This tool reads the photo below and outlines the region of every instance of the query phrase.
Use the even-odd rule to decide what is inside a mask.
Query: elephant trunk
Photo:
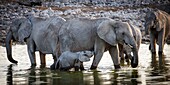
[[[134,68],[138,66],[138,51],[136,41],[133,39],[135,38],[131,39],[131,43],[130,41],[132,48],[131,46],[133,55],[131,58],[131,66]]]
[[[133,46],[132,50],[133,54],[133,55],[131,59],[131,66],[134,68],[138,66],[138,51],[136,46]]]
[[[137,44],[133,36],[130,35],[130,36],[125,37],[125,44],[129,46],[132,50],[133,56],[131,58],[131,66],[134,68],[138,66],[138,53]]]
[[[145,35],[148,35],[149,33],[148,27],[147,29],[145,26]]]
[[[149,27],[145,22],[145,35],[148,35],[149,33]]]
[[[12,31],[8,32],[6,39],[6,45],[7,57],[10,62],[18,64],[17,63],[19,62],[15,60],[12,58],[12,40],[11,42],[12,38],[12,33],[11,32]]]

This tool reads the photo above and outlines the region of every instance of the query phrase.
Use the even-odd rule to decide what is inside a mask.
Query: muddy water
[[[137,85],[156,84],[160,85],[164,84],[165,85],[170,84],[170,54],[169,49],[170,51],[170,47],[169,45],[165,45],[164,54],[162,61],[163,62],[159,62],[159,55],[153,56],[152,57],[148,49],[148,45],[144,44],[142,44],[139,53],[139,66],[136,68],[132,68],[128,66],[126,62],[122,63],[122,69],[118,70],[114,70],[114,67],[112,61],[108,52],[106,52],[101,60],[97,69],[98,70],[93,70],[93,71],[89,69],[92,62],[92,58],[90,62],[84,63],[85,69],[87,70],[83,71],[79,71],[77,72],[71,71],[67,72],[55,71],[51,71],[49,68],[52,63],[53,60],[51,55],[47,55],[46,58],[47,64],[46,68],[40,68],[40,64],[38,52],[37,55],[37,67],[34,69],[30,69],[30,62],[27,53],[26,46],[24,45],[17,45],[13,46],[13,53],[14,59],[18,60],[19,61],[18,65],[12,64],[7,60],[6,55],[6,51],[4,47],[0,47],[0,85],[13,84],[23,84],[21,85],[29,84],[33,84],[40,85],[38,84],[51,85],[95,85],[101,85],[105,84],[109,85],[111,84],[118,85],[116,84],[134,85],[139,84]]]

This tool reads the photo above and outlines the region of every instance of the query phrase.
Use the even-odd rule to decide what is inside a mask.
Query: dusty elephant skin
[[[56,54],[58,38],[57,37],[58,31],[61,26],[65,21],[63,18],[57,16],[53,16],[49,18],[43,18],[31,16],[30,18],[19,18],[14,20],[11,25],[10,30],[7,35],[6,40],[6,47],[8,60],[13,63],[19,63],[13,59],[12,56],[12,40],[18,42],[26,42],[27,44],[27,48],[29,56],[31,63],[32,66],[35,66],[36,64],[35,51],[39,51],[41,60],[42,67],[43,66],[46,64],[45,59],[45,54],[53,54],[54,59],[56,58]]]
[[[119,48],[119,49],[121,60],[124,60],[124,57],[128,63],[129,59],[130,58],[132,57],[131,52],[132,52],[131,47],[125,44],[121,45],[123,44],[118,44]],[[132,30],[133,35],[135,40],[137,44],[137,50],[139,51],[140,46],[142,39],[142,35],[140,29],[138,27],[131,24],[129,24]],[[124,55],[125,53],[125,57]]]
[[[85,62],[90,61],[90,58],[94,55],[92,51],[86,51],[74,52],[66,51],[62,53],[57,61],[55,65],[55,69],[63,70],[67,70],[66,71],[70,69],[71,68],[75,68],[76,72],[77,71],[79,70],[82,63]],[[85,69],[80,69],[83,70]]]
[[[145,19],[146,20],[145,27],[146,34],[148,34],[149,32],[150,36],[150,49],[153,55],[154,54],[156,53],[156,42],[159,46],[158,53],[161,54],[163,53],[164,45],[170,31],[170,15],[163,11],[159,10],[156,9],[156,10],[149,12],[148,13]]]
[[[120,66],[118,46],[117,44],[119,43],[124,44],[122,43],[126,43],[131,46],[132,46],[132,51],[134,55],[132,58],[132,62],[131,66],[133,67],[137,67],[138,65],[138,56],[136,43],[133,36],[132,35],[132,31],[128,23],[125,22],[115,21],[109,18],[99,18],[95,19],[85,18],[77,18],[66,21],[66,22],[61,28],[59,32],[59,37],[60,49],[61,53],[65,51],[70,51],[74,52],[75,51],[90,50],[94,50],[94,58],[93,62],[91,66],[91,69],[96,69],[100,60],[103,55],[104,52],[108,50],[111,56],[116,69],[121,67]]]

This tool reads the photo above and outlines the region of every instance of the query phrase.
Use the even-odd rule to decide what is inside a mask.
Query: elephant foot
[[[36,66],[36,64],[32,64],[31,67],[31,68],[35,68]]]
[[[94,70],[98,67],[96,66],[90,66],[92,67],[89,69]]]
[[[82,71],[86,69],[84,67],[80,67],[81,72]]]
[[[79,71],[80,68],[77,66],[74,67],[75,71]]]
[[[55,64],[53,63],[50,67],[51,70],[55,70]]]
[[[70,66],[68,67],[64,67],[60,68],[60,71],[68,71],[72,68]],[[76,69],[75,68],[75,70],[76,70]]]
[[[155,55],[156,53],[157,52],[152,52],[152,55]]]
[[[80,70],[82,71],[86,69],[84,67],[83,64],[80,65]]]
[[[40,68],[45,68],[46,66],[46,64],[42,64],[41,63]]]
[[[115,69],[120,69],[121,68],[120,65],[114,65]]]
[[[163,51],[158,51],[158,55],[163,55]]]

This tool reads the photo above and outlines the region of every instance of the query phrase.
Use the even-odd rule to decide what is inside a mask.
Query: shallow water
[[[139,65],[137,68],[133,68],[129,67],[125,61],[124,64],[121,64],[122,69],[118,70],[115,70],[110,55],[106,52],[100,62],[98,66],[97,70],[91,70],[89,69],[93,59],[89,62],[84,63],[85,69],[87,70],[83,71],[76,71],[78,72],[72,71],[67,72],[57,71],[52,71],[49,69],[50,65],[54,62],[51,55],[47,55],[46,58],[47,64],[46,68],[40,68],[40,64],[38,52],[37,55],[37,64],[38,64],[35,69],[30,69],[30,63],[26,48],[26,45],[17,45],[13,46],[13,55],[15,60],[18,60],[18,65],[12,64],[7,60],[6,55],[6,51],[4,47],[0,47],[0,85],[11,84],[23,84],[21,85],[29,84],[33,84],[40,85],[38,84],[51,85],[95,85],[104,85],[102,84],[111,85],[109,84],[118,85],[116,84],[121,85],[121,84],[128,85],[144,85],[148,84],[159,85],[161,84],[166,85],[170,84],[170,54],[169,49],[170,51],[170,45],[165,45],[164,52],[165,55],[163,57],[162,62],[159,62],[158,54],[155,59],[154,57],[156,56],[151,56],[150,52],[148,49],[148,45],[144,44],[142,44],[140,48],[139,55]]]

